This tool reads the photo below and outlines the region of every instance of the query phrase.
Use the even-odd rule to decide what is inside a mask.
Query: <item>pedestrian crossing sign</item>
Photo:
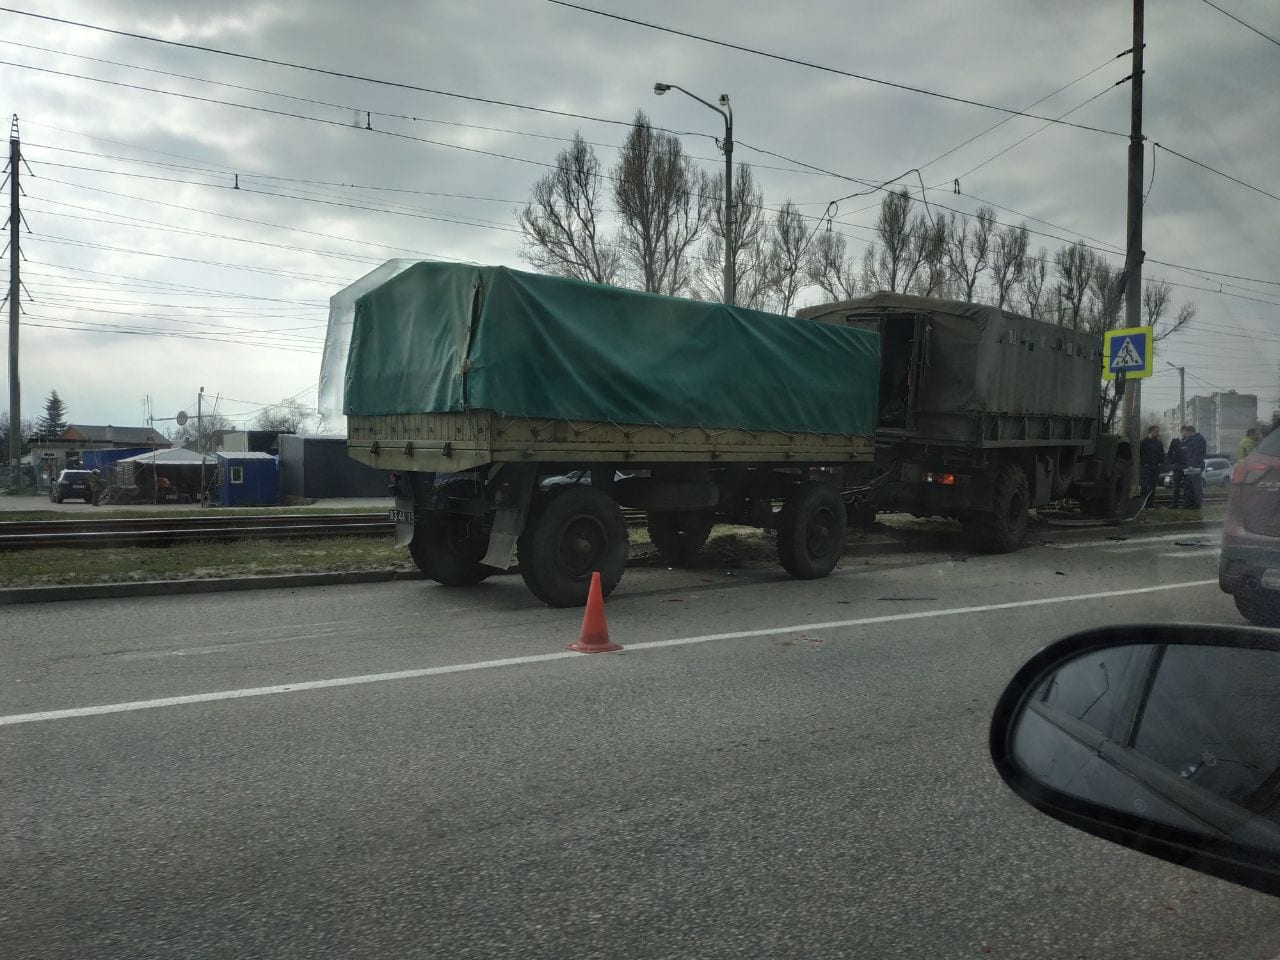
[[[1107,331],[1104,336],[1103,365],[1102,378],[1113,381],[1121,371],[1127,379],[1146,378],[1152,376],[1153,364],[1153,327],[1145,326]]]

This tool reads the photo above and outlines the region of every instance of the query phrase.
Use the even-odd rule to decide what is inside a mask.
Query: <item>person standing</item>
[[[1257,445],[1259,440],[1257,428],[1249,428],[1244,436],[1238,445],[1237,460],[1240,461],[1245,460]]]
[[[1147,435],[1140,443],[1140,494],[1145,505],[1149,505],[1149,501],[1159,483],[1160,469],[1165,457],[1165,449],[1160,437],[1159,426],[1153,425],[1148,428]]]
[[[1167,452],[1167,457],[1171,472],[1170,479],[1172,495],[1171,509],[1177,509],[1182,505],[1183,483],[1183,456],[1182,441],[1179,436],[1174,436],[1170,441]]]
[[[1191,509],[1201,509],[1203,501],[1203,471],[1207,454],[1207,441],[1192,425],[1185,425],[1182,429],[1183,434],[1182,453],[1184,468],[1184,481],[1186,485],[1186,508]]]

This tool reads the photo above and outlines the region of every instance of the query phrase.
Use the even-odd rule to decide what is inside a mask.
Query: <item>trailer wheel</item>
[[[1016,551],[1024,541],[1028,525],[1029,491],[1026,475],[1021,468],[1013,464],[1006,464],[995,481],[992,510],[971,514],[964,523],[964,528],[973,547],[981,552],[1004,553]]]
[[[471,586],[479,583],[498,571],[480,562],[487,550],[487,538],[474,533],[475,517],[431,510],[419,521],[409,546],[410,553],[419,570],[429,578],[447,587]],[[466,498],[477,495],[479,485],[474,480],[458,478],[443,483],[437,492],[444,497]]]
[[[1122,511],[1129,497],[1132,465],[1129,458],[1116,455],[1103,497],[1085,503],[1086,511],[1089,515],[1110,520],[1120,519]]]
[[[692,560],[706,543],[714,524],[713,515],[703,511],[660,511],[650,510],[647,514],[647,528],[651,540],[663,559],[673,564],[684,564]]]
[[[602,592],[607,597],[622,578],[628,551],[627,529],[618,503],[601,491],[585,485],[569,485],[555,491],[533,509],[518,543],[518,557],[521,575],[531,592],[548,605],[555,607],[581,606],[585,604],[593,572],[600,572]]]
[[[779,515],[777,545],[781,565],[793,577],[800,579],[817,579],[825,577],[833,570],[843,551],[847,526],[846,506],[838,493],[831,486],[815,483],[806,483],[797,487],[787,499]]]

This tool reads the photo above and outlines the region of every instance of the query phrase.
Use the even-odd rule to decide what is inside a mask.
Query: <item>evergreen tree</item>
[[[47,440],[59,439],[68,427],[66,420],[66,407],[56,390],[52,390],[45,402],[45,409],[44,414],[38,421],[36,427],[38,435]]]

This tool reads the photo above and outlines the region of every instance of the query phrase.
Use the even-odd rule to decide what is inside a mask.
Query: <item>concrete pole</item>
[[[1144,58],[1144,0],[1133,0],[1133,30],[1131,96],[1131,130],[1128,157],[1126,276],[1125,295],[1126,327],[1142,326],[1142,291],[1141,272],[1143,257],[1142,238],[1144,145],[1142,131],[1142,105]],[[1129,382],[1124,402],[1124,432],[1136,449],[1141,437],[1141,380],[1135,378]],[[1155,348],[1153,343],[1148,345],[1149,350]]]
[[[20,314],[19,297],[21,287],[20,274],[20,227],[21,221],[19,184],[21,156],[18,128],[18,117],[13,115],[9,145],[9,170],[10,192],[9,239],[10,280],[8,293],[9,309],[8,352],[9,430],[8,458],[11,462],[11,485],[15,488],[22,487],[20,462],[22,453],[21,416],[21,399],[19,357]]]

